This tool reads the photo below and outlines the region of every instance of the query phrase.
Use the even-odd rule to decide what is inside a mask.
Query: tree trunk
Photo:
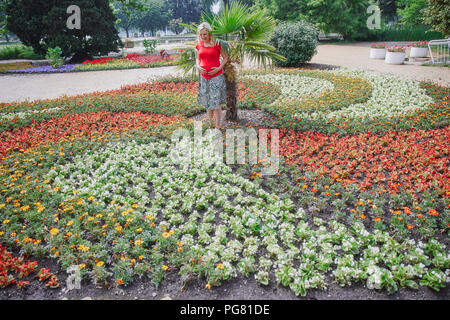
[[[238,120],[237,107],[237,86],[236,81],[234,78],[231,82],[225,76],[226,82],[226,99],[227,109],[225,119],[228,120],[236,121]]]
[[[237,85],[236,81],[237,77],[237,71],[233,65],[230,60],[224,65],[224,71],[226,86],[226,99],[227,109],[225,119],[227,120],[236,121],[238,120],[237,103]]]

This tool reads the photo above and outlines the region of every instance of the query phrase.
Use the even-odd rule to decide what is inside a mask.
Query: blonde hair
[[[212,28],[209,23],[205,22],[204,22],[200,24],[197,29],[197,40],[199,44],[201,40],[200,36],[200,32],[203,30],[209,31],[208,32],[209,34],[211,39],[210,40],[211,42],[215,42],[215,37],[213,37],[212,32]]]

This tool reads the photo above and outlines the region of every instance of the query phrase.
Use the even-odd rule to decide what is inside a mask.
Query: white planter
[[[384,48],[371,48],[370,51],[370,58],[373,59],[385,59],[386,51],[386,49]]]
[[[406,54],[405,52],[391,52],[387,51],[386,53],[385,62],[387,64],[403,64]]]
[[[425,58],[427,57],[428,49],[429,48],[425,48],[411,47],[410,55],[409,56],[413,58]]]

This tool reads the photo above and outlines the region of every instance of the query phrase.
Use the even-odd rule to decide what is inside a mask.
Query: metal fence
[[[450,37],[447,39],[433,40],[429,41],[428,46],[431,58],[431,63],[436,64],[450,63]]]

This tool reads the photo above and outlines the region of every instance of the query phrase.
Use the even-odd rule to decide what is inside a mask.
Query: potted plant
[[[428,53],[428,41],[417,41],[407,46],[412,48],[411,49],[409,56],[412,58],[426,58]]]
[[[125,38],[124,44],[125,48],[134,48],[134,42],[127,38],[126,40]]]
[[[386,51],[386,47],[385,43],[380,43],[376,44],[372,44],[371,46],[370,53],[370,58],[373,59],[385,59]]]
[[[396,45],[393,47],[387,47],[387,50],[385,59],[385,63],[388,64],[403,64],[406,54],[406,49],[402,46],[396,46]]]

